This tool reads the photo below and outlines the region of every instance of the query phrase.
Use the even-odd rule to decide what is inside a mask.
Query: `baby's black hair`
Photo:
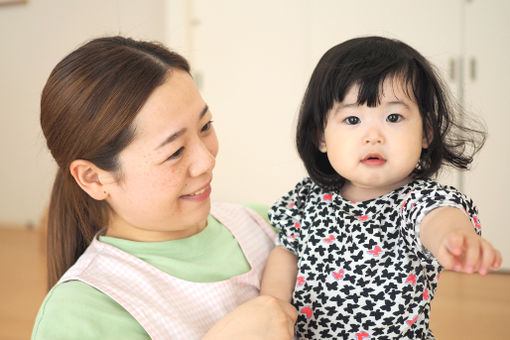
[[[443,164],[460,169],[467,169],[477,151],[483,146],[486,136],[484,129],[474,129],[460,123],[462,113],[459,105],[451,101],[448,89],[430,63],[419,52],[401,41],[382,37],[373,36],[351,39],[333,47],[323,55],[312,74],[300,108],[296,137],[297,149],[311,178],[322,187],[339,189],[346,180],[334,170],[325,153],[318,149],[326,125],[328,113],[336,102],[342,102],[349,89],[356,84],[359,88],[357,104],[372,107],[379,105],[383,82],[388,79],[400,81],[404,91],[413,91],[407,95],[417,103],[423,122],[423,134],[428,137],[429,147],[422,150],[419,163],[412,175],[415,178],[426,178],[435,175]]]

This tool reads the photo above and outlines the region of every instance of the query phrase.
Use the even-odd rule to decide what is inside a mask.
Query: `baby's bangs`
[[[381,99],[384,93],[383,88],[384,83],[388,80],[392,82],[392,88],[396,90],[397,86],[402,92],[406,94],[408,98],[414,102],[416,101],[418,91],[417,70],[413,63],[408,60],[405,60],[401,63],[395,64],[377,73],[359,79],[351,84],[358,86],[358,90],[357,105],[366,105],[369,107],[375,107],[380,105]]]

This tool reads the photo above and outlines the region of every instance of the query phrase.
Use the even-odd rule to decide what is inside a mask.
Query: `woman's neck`
[[[133,226],[117,216],[117,218],[110,218],[110,224],[106,231],[106,236],[141,242],[153,242],[168,241],[187,238],[197,234],[204,230],[207,225],[207,219],[193,226],[189,226],[180,228],[172,227],[174,228],[162,228],[158,229]]]

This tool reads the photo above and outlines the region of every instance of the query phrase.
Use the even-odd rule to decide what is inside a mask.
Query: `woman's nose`
[[[215,164],[215,159],[217,151],[217,143],[212,143],[216,145],[207,144],[202,141],[199,141],[194,149],[192,153],[192,159],[191,164],[189,170],[192,177],[199,176],[210,171],[214,168]]]

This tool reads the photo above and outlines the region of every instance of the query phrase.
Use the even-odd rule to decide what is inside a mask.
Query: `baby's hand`
[[[472,223],[462,210],[454,207],[442,207],[433,210],[426,215],[421,223],[420,236],[422,243],[436,258],[444,268],[458,272],[471,273],[478,272],[482,275],[486,275],[490,268],[497,269],[501,266],[502,260],[501,253],[492,246],[492,244],[481,237],[474,231]]]
[[[481,237],[470,229],[460,228],[458,229],[453,229],[444,234],[435,255],[440,264],[446,269],[452,270],[457,272],[472,273],[477,272],[481,275],[486,275],[490,268],[497,270],[501,266],[502,260],[501,253],[493,247],[491,243]]]

